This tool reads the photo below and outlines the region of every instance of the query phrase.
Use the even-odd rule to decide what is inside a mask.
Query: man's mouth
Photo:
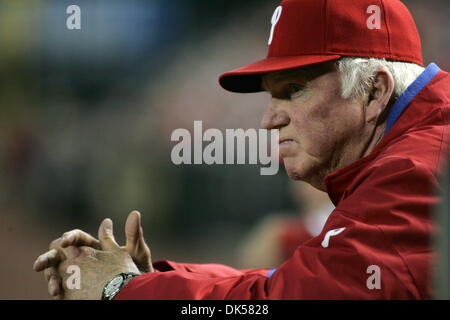
[[[279,142],[280,147],[283,146],[288,145],[294,141],[291,139],[280,139]]]

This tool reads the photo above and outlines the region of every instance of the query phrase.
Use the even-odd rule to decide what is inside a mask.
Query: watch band
[[[103,289],[101,299],[104,300],[113,300],[124,286],[131,280],[136,277],[140,275],[141,274],[130,272],[126,273],[121,273],[118,275],[114,277],[109,281],[108,282]]]

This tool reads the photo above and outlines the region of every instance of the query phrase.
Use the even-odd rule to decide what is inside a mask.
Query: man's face
[[[368,131],[365,125],[364,109],[362,100],[352,99],[342,99],[341,94],[341,85],[338,72],[332,64],[324,64],[318,68],[296,69],[300,71],[284,71],[267,74],[263,78],[263,88],[272,95],[270,104],[262,120],[262,127],[266,129],[280,129],[280,155],[290,178],[297,180],[303,180],[323,190],[323,178],[327,175],[360,158],[364,150],[364,141],[368,140]]]

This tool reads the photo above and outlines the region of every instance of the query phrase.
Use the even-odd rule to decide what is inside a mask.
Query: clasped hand
[[[43,271],[47,282],[50,295],[57,299],[86,300],[100,299],[105,285],[115,276],[124,272],[132,272],[136,273],[153,272],[150,249],[144,241],[140,213],[134,210],[128,217],[125,225],[126,245],[121,247],[116,243],[113,233],[113,225],[110,219],[103,220],[98,231],[98,240],[86,232],[76,229],[65,233],[51,243],[48,251],[38,257],[33,266],[34,270],[38,272]],[[79,284],[78,288],[73,288],[68,281],[71,274],[68,270],[72,266],[79,268]]]

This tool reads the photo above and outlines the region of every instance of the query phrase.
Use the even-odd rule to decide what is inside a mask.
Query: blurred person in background
[[[291,194],[297,205],[298,210],[295,215],[283,213],[270,213],[251,229],[238,248],[237,259],[238,267],[243,269],[264,267],[269,268],[275,268],[292,256],[298,246],[319,235],[322,230],[329,215],[334,210],[334,206],[325,192],[319,190],[304,182],[291,180],[290,184]]]
[[[448,148],[449,87],[450,76],[433,64],[423,67],[419,37],[408,11],[397,0],[385,0],[382,12],[368,1],[351,2],[328,1],[326,11],[321,5],[325,2],[306,0],[302,1],[283,1],[273,15],[268,59],[221,76],[221,85],[227,90],[239,92],[269,91],[273,97],[263,120],[263,128],[280,130],[280,151],[288,175],[295,180],[304,180],[320,190],[326,190],[336,207],[319,235],[298,248],[292,257],[275,270],[262,269],[238,270],[222,265],[209,264],[201,265],[159,261],[151,264],[150,253],[143,239],[139,214],[131,213],[126,224],[127,245],[120,248],[114,240],[111,221],[107,218],[100,226],[98,240],[78,229],[68,233],[51,244],[51,249],[36,261],[35,270],[44,270],[51,294],[70,299],[179,299],[347,299],[351,298],[418,299],[432,297],[429,279],[432,251],[428,240],[434,229],[430,215],[431,207],[439,200],[431,195],[432,190],[439,187],[438,179]],[[62,288],[67,278],[65,271],[70,264],[77,264],[82,270],[81,290]],[[329,21],[321,26],[317,21]]]

